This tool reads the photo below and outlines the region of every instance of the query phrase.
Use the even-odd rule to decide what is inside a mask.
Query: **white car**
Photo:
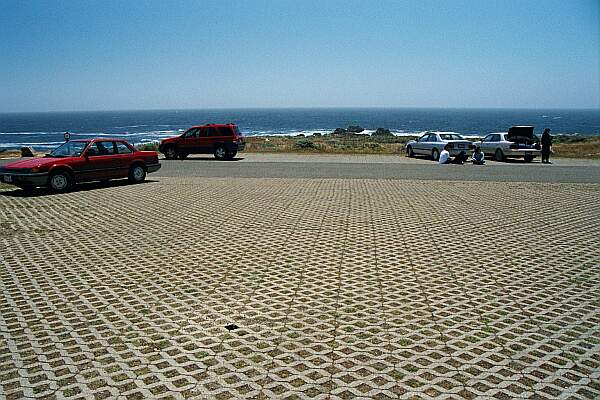
[[[467,157],[472,147],[472,143],[461,135],[453,132],[427,132],[416,140],[409,141],[406,146],[406,157],[413,157],[416,155],[425,155],[430,156],[432,160],[437,161],[441,152],[448,143],[450,146],[449,152],[452,157],[458,156],[462,152]]]
[[[516,158],[523,158],[526,162],[530,162],[541,153],[537,139],[533,132],[535,127],[529,126],[515,126],[510,128],[508,132],[491,133],[485,136],[481,141],[473,143],[475,146],[479,146],[484,154],[492,156],[497,161],[504,161],[507,157]]]

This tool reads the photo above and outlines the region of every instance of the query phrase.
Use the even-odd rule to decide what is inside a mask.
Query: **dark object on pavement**
[[[34,157],[33,151],[31,147],[22,147],[21,150],[21,157]]]
[[[229,331],[231,331],[239,328],[240,327],[235,324],[229,324],[224,327]]]

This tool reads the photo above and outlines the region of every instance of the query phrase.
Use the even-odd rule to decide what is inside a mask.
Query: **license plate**
[[[13,182],[12,181],[12,176],[8,175],[4,175],[4,182],[9,183]]]
[[[459,148],[464,148],[464,145],[463,144],[459,144],[458,147]]]

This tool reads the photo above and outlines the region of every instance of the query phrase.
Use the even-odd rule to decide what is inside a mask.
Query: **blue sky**
[[[91,110],[247,107],[497,107],[520,108],[600,108],[600,14],[598,0],[514,0],[316,1],[68,1],[3,1],[0,13],[0,112],[21,111]]]

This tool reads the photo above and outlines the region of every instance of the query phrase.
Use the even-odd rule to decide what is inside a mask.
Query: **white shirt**
[[[482,152],[480,152],[479,155],[480,159],[477,161],[483,161],[484,159],[484,153]],[[475,151],[472,156],[473,161],[474,160],[477,160],[476,155],[479,153],[475,153]]]
[[[448,160],[450,157],[450,155],[448,151],[447,150],[443,150],[440,154],[438,164],[445,164]]]

